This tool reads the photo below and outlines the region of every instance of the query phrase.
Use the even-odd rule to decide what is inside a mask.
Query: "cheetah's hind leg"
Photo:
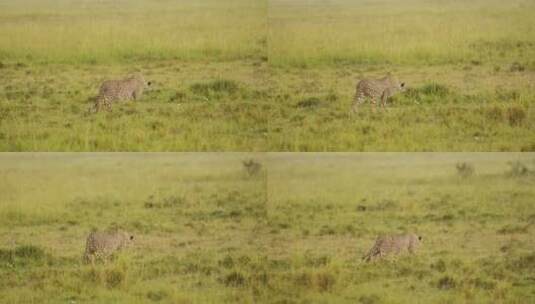
[[[104,101],[105,106],[107,111],[109,112],[113,111],[112,110],[111,100],[110,100],[107,98],[105,98]]]

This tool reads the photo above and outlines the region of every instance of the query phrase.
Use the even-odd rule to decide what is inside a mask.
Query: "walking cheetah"
[[[140,99],[144,90],[148,88],[151,84],[151,82],[146,82],[143,76],[138,73],[127,78],[119,80],[107,80],[102,83],[94,105],[94,112],[99,112],[104,105],[109,112],[111,109],[111,104],[114,102]]]
[[[386,257],[388,255],[396,255],[407,252],[413,254],[419,246],[421,241],[422,241],[422,237],[415,234],[407,234],[403,235],[395,235],[381,236],[377,238],[373,246],[369,251],[362,259],[367,262]]]
[[[381,98],[381,104],[384,109],[387,99],[395,94],[400,91],[403,91],[405,88],[405,83],[400,83],[394,76],[388,75],[383,78],[379,79],[364,79],[358,82],[356,86],[356,91],[352,109],[354,113],[358,110],[358,106],[364,102],[366,98],[371,99],[371,104],[375,107],[377,99]]]
[[[91,262],[93,264],[97,260],[101,260],[105,261],[116,252],[132,244],[134,240],[134,236],[124,231],[105,232],[94,231],[89,234],[86,241],[86,246],[84,256],[84,261],[87,263]]]

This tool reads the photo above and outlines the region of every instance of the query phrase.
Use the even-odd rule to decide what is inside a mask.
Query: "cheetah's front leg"
[[[111,102],[110,100],[106,100],[105,102],[106,110],[109,112],[113,111],[112,110]]]
[[[386,103],[388,98],[388,94],[386,90],[385,93],[384,91],[381,97],[381,105],[383,110],[386,110]]]

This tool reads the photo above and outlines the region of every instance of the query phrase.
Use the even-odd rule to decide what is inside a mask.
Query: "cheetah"
[[[376,240],[373,246],[369,251],[363,258],[364,261],[367,262],[373,261],[377,259],[383,258],[389,255],[398,255],[407,252],[413,254],[419,246],[422,240],[422,237],[415,234],[407,234],[403,235],[395,235],[379,236]]]
[[[117,231],[103,232],[94,231],[89,234],[86,241],[86,246],[84,256],[84,262],[94,264],[95,260],[101,260],[105,261],[109,258],[116,252],[131,245],[134,240],[134,236],[124,231],[118,230]]]
[[[104,105],[109,112],[111,109],[111,104],[114,102],[130,100],[136,100],[142,97],[143,91],[151,86],[151,82],[146,82],[143,76],[138,73],[127,78],[119,80],[106,80],[101,84],[99,93],[96,98],[93,110],[95,112],[99,112]]]
[[[359,105],[363,103],[367,97],[368,98],[371,99],[371,102],[375,109],[376,102],[380,97],[382,107],[385,108],[387,99],[389,98],[398,92],[405,90],[405,83],[400,83],[393,75],[392,77],[390,74],[380,79],[364,79],[358,82],[356,86],[356,91],[353,104],[352,111],[355,112],[358,110]]]

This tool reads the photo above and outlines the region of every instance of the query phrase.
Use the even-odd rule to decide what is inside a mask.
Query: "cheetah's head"
[[[422,243],[423,237],[420,235],[414,235],[415,237],[414,236],[414,241],[412,242],[416,243],[413,245],[418,246]]]
[[[405,82],[400,82],[396,77],[389,73],[388,75],[387,73],[386,80],[387,78],[390,84],[390,88],[391,88],[397,91],[405,91],[406,87]]]
[[[132,75],[132,79],[133,78],[137,80],[142,83],[145,89],[146,89],[150,88],[153,84],[153,82],[151,81],[146,81],[144,77],[141,73],[136,73]]]
[[[133,234],[130,233],[125,231],[121,231],[120,234],[122,240],[121,243],[122,243],[122,247],[131,247],[134,243],[135,238]]]

